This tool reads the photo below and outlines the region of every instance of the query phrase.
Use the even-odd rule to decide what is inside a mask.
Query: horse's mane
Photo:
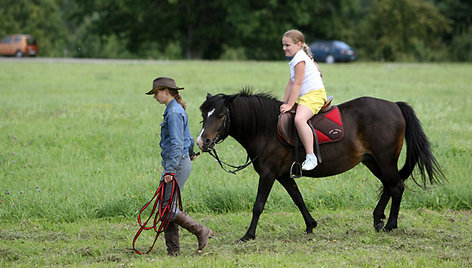
[[[258,135],[270,135],[275,133],[277,120],[278,119],[279,109],[281,102],[272,95],[268,93],[254,93],[251,88],[245,87],[238,94],[227,96],[231,100],[229,103],[229,108],[232,114],[231,118],[232,124],[238,124],[232,127],[232,132],[235,136],[242,137]]]

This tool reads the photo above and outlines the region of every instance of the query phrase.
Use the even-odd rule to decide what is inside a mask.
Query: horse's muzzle
[[[197,142],[196,142],[198,146],[202,152],[208,152],[212,150],[213,150],[215,144],[211,139],[207,138],[202,138],[201,135],[197,138]]]

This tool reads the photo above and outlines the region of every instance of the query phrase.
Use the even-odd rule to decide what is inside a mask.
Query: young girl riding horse
[[[304,36],[299,30],[290,30],[284,33],[282,40],[283,50],[287,57],[293,57],[289,63],[290,67],[290,77],[287,85],[285,89],[285,94],[283,99],[283,103],[280,107],[280,113],[289,112],[297,102],[298,104],[295,116],[295,124],[300,138],[304,146],[306,153],[306,159],[302,165],[302,170],[312,170],[317,166],[318,161],[314,153],[313,144],[314,143],[312,130],[307,122],[314,115],[318,113],[327,100],[326,92],[323,83],[321,73],[311,54],[309,47],[305,43]]]

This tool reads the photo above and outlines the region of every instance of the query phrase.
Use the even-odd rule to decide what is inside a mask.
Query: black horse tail
[[[431,151],[429,142],[421,126],[420,122],[411,106],[404,102],[396,102],[402,112],[406,122],[406,126],[405,137],[407,150],[406,153],[406,162],[399,172],[402,181],[406,180],[410,175],[416,184],[425,189],[428,177],[431,184],[439,184],[447,181],[437,161]],[[419,168],[421,179],[421,184],[416,180],[413,174],[413,170],[416,164]]]

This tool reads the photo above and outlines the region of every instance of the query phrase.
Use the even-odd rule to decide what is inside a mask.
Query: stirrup
[[[301,164],[298,162],[293,162],[290,168],[290,177],[293,178],[297,178],[302,177]]]

